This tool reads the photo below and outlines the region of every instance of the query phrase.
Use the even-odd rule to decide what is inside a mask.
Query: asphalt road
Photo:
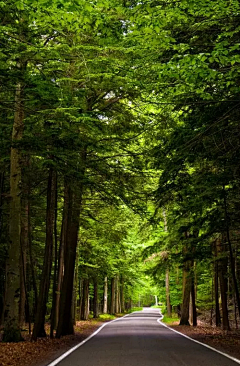
[[[95,336],[88,341],[57,364],[59,366],[237,366],[236,362],[214,351],[192,341],[174,332],[160,324],[157,320],[160,319],[159,310],[146,308],[140,312],[133,313],[108,324]]]

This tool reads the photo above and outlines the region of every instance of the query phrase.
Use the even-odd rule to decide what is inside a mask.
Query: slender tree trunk
[[[219,304],[219,291],[218,272],[218,266],[217,251],[216,242],[214,242],[214,252],[215,256],[214,269],[214,285],[215,303],[215,310],[216,316],[215,321],[216,327],[220,327],[221,325],[221,320]]]
[[[22,87],[20,83],[16,86],[15,101],[15,107],[14,120],[12,132],[12,143],[10,159],[10,206],[9,229],[9,241],[8,256],[6,266],[6,285],[5,296],[4,319],[4,328],[3,341],[9,342],[13,342],[22,340],[19,324],[19,311],[20,289],[20,270],[19,266],[20,250],[21,215],[21,151],[13,145],[22,139],[24,124],[24,117],[22,97]],[[20,65],[19,68],[23,68]]]
[[[19,313],[19,323],[21,327],[22,327],[25,322],[25,318],[26,294],[26,270],[27,258],[28,236],[28,202],[26,198],[23,198],[22,203],[21,227],[21,239],[20,262],[20,292]]]
[[[81,314],[81,320],[87,320],[89,315],[89,280],[87,279],[83,279],[83,285],[82,289],[83,289],[82,293],[82,297]]]
[[[115,311],[118,315],[119,311],[119,278],[120,277],[116,276],[115,283]]]
[[[121,281],[121,287],[120,291],[121,303],[121,312],[123,312],[124,314],[125,310],[125,305],[124,290],[124,279],[122,276]]]
[[[99,317],[98,302],[98,284],[97,279],[94,279],[94,292],[93,309],[93,316],[94,318],[98,318]]]
[[[197,326],[197,318],[196,301],[195,286],[195,282],[194,280],[195,276],[193,275],[192,274],[191,283],[191,297],[192,313],[192,324],[193,326]],[[194,268],[194,266],[191,267]]]
[[[108,301],[108,280],[106,276],[104,279],[104,292],[103,307],[103,313],[106,314],[107,314],[107,309],[108,311],[107,307]]]
[[[6,173],[2,172],[0,174],[0,239],[1,241],[2,227],[2,218],[3,206],[2,208],[3,204],[3,198],[4,186],[5,174]],[[0,316],[1,318],[1,314]]]
[[[58,261],[58,276],[57,281],[56,302],[56,311],[55,309],[56,317],[55,324],[58,325],[59,315],[59,306],[61,289],[63,277],[64,267],[64,248],[66,247],[67,229],[68,214],[69,200],[68,194],[69,192],[67,184],[65,184],[64,195],[64,205],[62,219],[61,233],[59,250]]]
[[[74,333],[72,318],[72,311],[71,313],[72,305],[73,290],[74,280],[74,274],[78,236],[80,217],[80,213],[82,194],[82,187],[74,188],[74,192],[71,187],[68,187],[69,191],[68,198],[69,196],[69,202],[67,224],[67,234],[65,252],[65,259],[64,274],[60,298],[59,319],[56,336],[58,338],[64,335],[70,334]]]
[[[167,316],[171,318],[172,316],[172,312],[170,300],[170,283],[169,268],[167,268],[166,271],[166,281],[165,279],[166,287],[166,295],[167,311]]]
[[[189,265],[189,261],[188,263],[185,263],[184,274],[183,297],[182,307],[181,312],[180,325],[189,325],[189,307],[191,288],[192,283]]]
[[[216,244],[217,246],[218,254],[219,258],[218,263],[218,275],[220,284],[220,288],[222,305],[222,321],[223,329],[225,330],[230,330],[228,314],[227,295],[227,280],[226,276],[227,272],[227,258],[225,249],[222,244],[220,239],[218,239]]]
[[[113,316],[116,312],[116,299],[115,282],[115,278],[112,278],[111,281],[111,301],[110,310],[110,314],[113,314]]]
[[[235,269],[235,259],[233,253],[232,244],[230,238],[229,222],[229,218],[227,204],[226,190],[224,186],[223,188],[224,192],[224,208],[225,214],[226,232],[227,240],[229,249],[230,263],[232,278],[233,283],[235,292],[235,296],[238,308],[239,318],[240,316],[240,301],[239,290],[236,276]]]
[[[39,297],[37,307],[37,312],[32,335],[32,340],[36,340],[38,336],[39,337],[45,337],[46,335],[44,324],[45,324],[46,307],[49,290],[50,284],[50,279],[52,263],[53,243],[54,220],[55,200],[55,185],[56,181],[54,177],[55,174],[51,168],[49,170],[49,171],[47,198],[46,229],[46,242],[44,260],[41,280],[40,284]]]
[[[52,302],[51,319],[50,338],[53,338],[54,329],[56,329],[56,301],[57,281],[58,261],[58,250],[57,229],[57,223],[58,205],[57,207],[58,201],[58,195],[57,178],[57,174],[58,173],[54,172],[54,177],[53,179],[55,180],[54,184],[55,190],[55,194],[54,205],[55,203],[54,212],[54,272],[53,281]]]
[[[33,314],[36,314],[37,310],[38,296],[37,284],[36,282],[35,269],[33,257],[32,248],[32,237],[31,218],[31,212],[30,203],[28,200],[28,246],[30,266],[32,281],[34,295],[34,299]]]

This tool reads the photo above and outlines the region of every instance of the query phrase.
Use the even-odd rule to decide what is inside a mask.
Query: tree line
[[[229,329],[229,305],[239,311],[239,252],[238,237],[239,169],[238,165],[239,129],[239,5],[238,1],[160,1],[111,1],[106,0],[70,2],[14,1],[1,1],[1,92],[0,229],[1,251],[0,306],[5,341],[21,340],[20,328],[24,321],[34,322],[32,339],[46,335],[44,326],[46,315],[50,317],[52,337],[55,329],[57,337],[73,333],[74,318],[87,319],[89,311],[89,290],[94,317],[100,311],[121,312],[131,305],[133,287],[139,280],[139,268],[144,267],[158,286],[165,289],[168,314],[174,302],[181,315],[181,324],[189,324],[189,303],[192,310],[192,324],[196,324],[197,308],[210,308],[217,327],[222,321],[224,329]],[[112,290],[107,304],[107,288]],[[143,246],[143,264],[140,252]]]

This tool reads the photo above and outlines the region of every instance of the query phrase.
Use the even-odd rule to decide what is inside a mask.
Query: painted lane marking
[[[205,347],[222,355],[230,359],[238,364],[240,364],[240,360],[229,355],[214,348],[208,345],[198,341],[182,333],[177,331],[177,330],[171,328],[162,322],[161,321],[164,317],[160,312],[161,318],[157,319],[157,322],[161,325],[178,334],[196,343]]]
[[[129,314],[126,315],[120,318],[115,319],[109,322],[105,323],[92,334],[84,340],[75,346],[64,353],[59,357],[53,361],[49,364],[46,366],[54,366],[56,365],[73,352],[77,349],[82,346],[87,342],[101,331],[107,325],[120,320],[128,316]]]

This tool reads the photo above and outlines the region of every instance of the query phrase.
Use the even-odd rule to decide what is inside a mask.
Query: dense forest
[[[132,306],[153,305],[157,294],[168,316],[178,312],[181,324],[197,326],[197,314],[207,311],[211,324],[226,330],[238,326],[240,319],[240,168],[239,164],[240,122],[240,4],[238,0],[144,0],[140,1],[130,0],[2,0],[0,4],[0,301],[0,313],[3,341],[13,342],[22,340],[21,329],[27,323],[33,340],[46,336],[45,322],[51,323],[51,338],[74,333],[74,321],[105,313],[115,314],[127,312]]]

